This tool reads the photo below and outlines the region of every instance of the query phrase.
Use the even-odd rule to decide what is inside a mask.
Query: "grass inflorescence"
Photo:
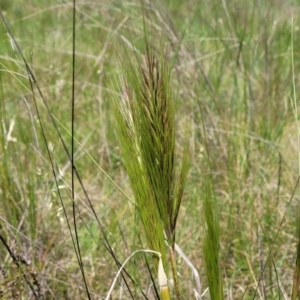
[[[147,39],[145,53],[142,57],[137,57],[137,61],[133,61],[129,66],[125,66],[124,73],[121,77],[119,96],[115,98],[116,124],[125,167],[129,176],[135,199],[137,213],[141,218],[146,235],[147,242],[150,248],[161,253],[166,263],[167,250],[171,251],[170,258],[178,296],[180,294],[177,280],[176,265],[174,255],[176,224],[188,170],[188,152],[184,152],[180,171],[176,170],[177,160],[175,150],[175,127],[174,104],[170,63],[168,63],[163,47],[156,49]]]

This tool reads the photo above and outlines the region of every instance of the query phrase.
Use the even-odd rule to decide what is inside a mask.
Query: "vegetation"
[[[71,4],[52,0],[20,1],[0,1],[2,16],[0,30],[0,299],[291,299],[299,297],[300,270],[299,197],[300,151],[297,95],[299,90],[299,16],[292,13],[299,8],[299,1],[182,1],[176,0],[134,1],[77,1],[75,10]]]

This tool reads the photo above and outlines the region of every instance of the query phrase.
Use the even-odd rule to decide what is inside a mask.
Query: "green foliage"
[[[163,253],[164,261],[177,275],[182,298],[192,300],[196,286],[184,258],[172,252],[176,242],[199,271],[202,288],[197,288],[203,299],[253,299],[259,297],[269,299],[294,298],[298,295],[299,277],[299,234],[295,232],[295,217],[297,194],[292,194],[298,174],[297,115],[296,91],[300,89],[298,52],[300,41],[297,37],[299,16],[291,13],[299,6],[299,1],[150,1],[104,1],[77,2],[75,89],[75,139],[78,145],[75,155],[76,167],[81,177],[84,189],[75,181],[76,218],[83,265],[87,275],[87,284],[93,298],[105,297],[115,274],[124,260],[137,249],[149,247]],[[45,299],[83,299],[86,295],[70,234],[65,217],[72,218],[72,206],[70,182],[72,168],[49,116],[35,88],[32,90],[23,64],[4,26],[0,26],[0,233],[15,255],[22,254],[30,264],[22,263],[20,271],[4,246],[0,243],[0,292],[14,286],[9,295],[20,290],[19,298],[28,298],[33,295],[21,271],[22,267],[32,282],[36,279],[41,287],[40,292]],[[54,1],[16,1],[1,1],[0,6],[36,78],[60,132],[69,149],[70,136],[72,53],[72,11],[69,3]],[[113,298],[159,298],[151,260],[147,262],[143,257],[127,264]],[[46,146],[54,163],[54,170],[50,167]],[[41,124],[46,135],[46,145],[42,139]],[[58,186],[54,182],[53,171],[57,174]],[[210,157],[210,169],[205,167]],[[296,31],[293,39],[291,27]],[[127,199],[135,199],[134,205]]]

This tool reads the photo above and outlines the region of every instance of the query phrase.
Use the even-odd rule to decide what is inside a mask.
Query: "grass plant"
[[[111,299],[296,299],[299,293],[299,208],[298,181],[299,177],[298,112],[299,68],[298,1],[181,1],[177,0],[131,1],[77,1],[76,6],[54,0],[25,1],[0,1],[0,9],[11,31],[1,22],[0,32],[0,299],[105,299],[115,278],[119,274],[110,295]],[[159,251],[169,284],[161,287],[157,277],[160,262],[157,256],[143,253],[139,249]]]
[[[176,268],[176,261],[174,251],[175,242],[176,224],[188,170],[188,151],[183,154],[181,169],[176,170],[176,166],[175,139],[174,101],[172,93],[172,86],[171,71],[166,58],[163,42],[156,48],[150,42],[146,35],[144,57],[137,57],[137,62],[131,62],[129,66],[125,66],[125,75],[121,77],[120,90],[115,102],[116,124],[125,166],[130,179],[132,189],[134,193],[137,212],[141,219],[146,236],[147,242],[150,248],[162,254],[164,263],[168,252],[170,252],[169,258],[172,269],[177,298],[180,299],[180,294]]]

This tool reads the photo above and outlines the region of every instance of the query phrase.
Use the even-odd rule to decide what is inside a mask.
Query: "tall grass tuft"
[[[204,261],[207,279],[211,297],[211,299],[219,300],[223,299],[223,287],[221,270],[220,265],[220,256],[219,226],[218,213],[218,208],[216,204],[216,199],[212,184],[212,179],[209,175],[204,177],[203,190],[203,196],[204,210],[203,210],[205,221],[204,231],[205,233],[203,243],[203,247]]]
[[[135,199],[136,210],[140,216],[146,236],[147,242],[150,248],[161,253],[163,258],[163,262],[166,263],[168,249],[178,300],[180,297],[176,269],[174,250],[176,235],[176,224],[189,165],[186,152],[184,153],[180,169],[178,171],[176,165],[174,106],[170,65],[164,56],[165,50],[160,48],[158,56],[146,38],[145,55],[141,58],[137,58],[124,68],[124,75],[119,86],[121,95],[115,98],[115,110],[117,130],[123,157],[124,164],[130,180]]]

